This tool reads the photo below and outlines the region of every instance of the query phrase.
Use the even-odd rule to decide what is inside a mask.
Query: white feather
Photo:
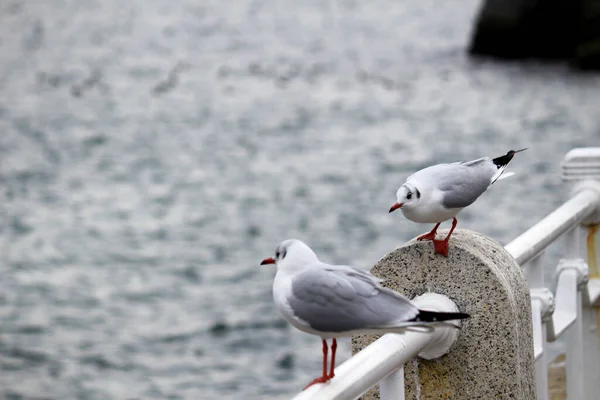
[[[515,174],[514,172],[504,172],[505,168],[500,168],[496,174],[492,177],[490,185],[494,183],[495,181],[507,178]]]

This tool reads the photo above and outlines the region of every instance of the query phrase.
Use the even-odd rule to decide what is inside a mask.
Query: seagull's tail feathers
[[[384,327],[380,328],[387,332],[401,333],[408,330],[422,332],[429,332],[433,331],[435,327],[445,327],[460,328],[460,326],[446,321],[456,321],[470,318],[470,315],[466,313],[456,312],[439,312],[419,310],[419,314],[411,320],[397,323],[392,326]]]
[[[431,311],[419,310],[419,314],[411,321],[420,322],[440,322],[452,320],[459,320],[466,319],[470,318],[470,315],[466,313],[456,312],[437,312]]]
[[[501,177],[504,171],[516,153],[521,152],[527,150],[527,147],[519,150],[512,150],[508,151],[505,155],[492,159],[492,161],[498,170],[493,176],[491,180],[491,184],[492,184]],[[502,178],[509,177],[515,173],[507,174]]]

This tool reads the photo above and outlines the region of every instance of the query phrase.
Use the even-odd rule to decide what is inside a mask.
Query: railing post
[[[577,308],[578,314],[576,319],[572,326],[565,332],[567,352],[566,362],[567,378],[567,396],[571,399],[586,399],[584,387],[583,354],[584,350],[582,341],[583,341],[581,308],[581,292],[577,290],[576,295]]]
[[[541,253],[527,264],[524,270],[530,287],[534,336],[534,339],[536,359],[535,364],[537,400],[548,400],[548,363],[547,340],[547,322],[551,317],[554,310],[554,297],[550,291],[546,288],[544,276],[544,265],[542,261],[545,253]],[[536,339],[539,343],[535,343]]]
[[[543,307],[542,302],[538,299],[532,298],[532,314],[533,320],[534,342],[538,341],[534,349],[536,356],[535,366],[536,378],[536,384],[537,400],[548,400],[548,373],[547,350],[545,335],[547,334],[545,322],[542,322],[543,316]]]
[[[598,237],[600,230],[597,225],[592,225],[587,231],[587,258],[590,277],[590,281],[587,288],[585,288],[582,295],[583,304],[582,313],[584,357],[583,363],[585,392],[590,400],[600,392],[600,356],[600,328],[598,325],[600,322],[599,291],[595,290],[600,284],[600,273],[598,266],[600,251],[600,241]]]
[[[598,324],[600,320],[598,317],[599,308],[597,307],[584,306],[582,314],[583,336],[583,346],[584,350],[583,357],[583,378],[584,388],[586,395],[586,400],[595,400],[600,392],[600,346],[599,342],[600,328]]]
[[[402,367],[397,370],[393,372],[381,381],[380,386],[380,392],[382,400],[405,400],[404,381],[404,368]]]
[[[477,233],[464,230],[456,230],[450,239],[449,257],[443,257],[434,253],[432,243],[412,241],[398,248],[380,260],[370,272],[384,279],[383,284],[412,298],[427,292],[444,294],[454,301],[460,310],[471,314],[471,319],[465,321],[457,341],[448,354],[432,360],[418,358],[404,366],[405,393],[406,399],[419,400],[446,398],[457,400],[512,398],[523,400],[535,400],[535,385],[531,303],[528,286],[522,271],[513,258],[501,245]],[[371,335],[360,335],[353,338],[353,352],[357,352],[377,338]],[[364,400],[379,398],[376,388],[360,398]]]
[[[565,258],[560,261],[557,271],[558,275],[569,269],[573,271],[576,275],[577,283],[574,291],[568,295],[576,298],[568,300],[575,302],[575,322],[565,331],[567,355],[566,363],[567,379],[567,394],[569,398],[581,399],[585,399],[583,360],[583,338],[581,288],[587,283],[589,276],[587,265],[584,260],[580,258],[582,246],[580,240],[580,227],[576,226],[565,235]]]

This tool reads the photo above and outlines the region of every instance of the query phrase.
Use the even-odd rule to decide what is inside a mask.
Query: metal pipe
[[[505,248],[516,260],[519,265],[523,265],[532,259],[536,256],[563,234],[579,224],[593,212],[597,209],[597,206],[600,201],[600,196],[597,191],[590,189],[583,189],[557,209],[528,230],[505,246]]]

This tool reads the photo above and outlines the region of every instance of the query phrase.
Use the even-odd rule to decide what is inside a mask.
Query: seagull
[[[378,334],[391,333],[400,333],[412,328],[432,329],[432,325],[451,320],[469,319],[469,314],[455,312],[446,313],[421,310],[399,293],[378,285],[382,281],[369,272],[342,265],[331,265],[320,261],[314,251],[301,240],[289,239],[280,243],[275,250],[275,256],[264,259],[260,265],[276,264],[277,270],[273,285],[273,296],[276,307],[286,320],[296,328],[304,332],[321,337],[322,341],[323,363],[322,375],[311,382],[305,389],[314,384],[327,382],[334,377],[335,360],[337,345],[336,338],[366,333]],[[330,368],[328,373],[327,368],[328,345],[327,339],[332,339]]]
[[[417,240],[433,240],[435,252],[448,257],[448,242],[458,222],[456,216],[464,208],[470,205],[496,181],[513,175],[515,173],[503,173],[515,154],[528,149],[524,148],[520,150],[510,150],[504,155],[493,159],[485,157],[470,161],[445,164],[439,164],[422,169],[408,177],[406,181],[398,190],[396,194],[397,202],[389,209],[390,213],[400,208],[405,217],[414,222],[421,223],[436,223],[432,231],[417,238]],[[451,229],[444,240],[435,240],[437,230],[440,224],[451,218],[453,219]]]

